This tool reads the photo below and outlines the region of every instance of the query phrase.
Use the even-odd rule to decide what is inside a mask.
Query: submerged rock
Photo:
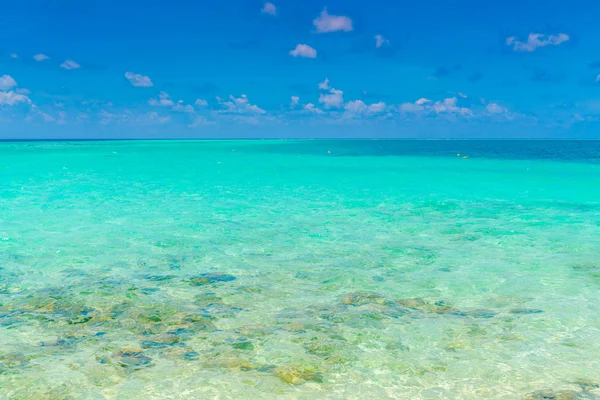
[[[457,312],[457,310],[441,301],[432,302],[428,300],[421,298],[407,298],[395,301],[400,305],[411,309],[424,311],[430,313],[439,313],[437,314]]]
[[[273,328],[257,325],[252,326],[247,326],[235,329],[234,331],[239,334],[244,336],[253,337],[263,337],[271,334],[274,332]]]
[[[200,286],[209,284],[225,282],[229,282],[238,279],[231,275],[220,273],[208,273],[206,274],[202,274],[191,278],[190,281],[191,285],[196,286]]]
[[[216,303],[222,303],[222,298],[218,296],[213,292],[208,292],[197,295],[194,299],[194,303],[201,306],[205,306]]]
[[[273,374],[285,383],[295,385],[302,385],[308,381],[312,381],[321,383],[323,382],[323,378],[321,374],[311,369],[290,365],[284,365],[276,367],[273,371]]]
[[[342,302],[344,305],[355,306],[359,306],[369,304],[379,304],[383,305],[390,304],[392,302],[381,296],[375,293],[369,292],[354,292],[347,295],[342,298]]]
[[[29,358],[22,353],[13,352],[0,355],[0,376],[3,368],[17,368],[27,366],[29,363]]]
[[[189,361],[196,360],[199,358],[200,354],[194,351],[192,351],[184,354],[184,359],[188,360]]]
[[[172,329],[170,329],[168,333],[174,333],[180,337],[184,337],[193,334],[191,333],[206,332],[213,332],[217,330],[217,328],[213,322],[214,318],[213,318],[208,315],[189,315],[184,318],[183,322],[185,325],[176,327]]]
[[[475,318],[482,318],[486,319],[493,318],[496,314],[497,313],[491,310],[482,309],[480,310],[473,310],[465,312],[466,315]]]
[[[113,357],[117,365],[118,365],[124,368],[133,369],[137,369],[145,367],[150,365],[152,360],[150,357],[143,355],[142,350],[132,349],[124,349],[115,353],[114,353]]]
[[[96,310],[90,307],[84,306],[82,307],[74,307],[66,310],[60,313],[65,315],[67,323],[71,325],[84,324],[92,320],[96,314]]]
[[[72,336],[67,336],[66,338],[41,342],[40,345],[42,347],[55,347],[64,349],[72,347],[76,344],[81,341],[81,338],[77,338]]]
[[[233,348],[235,349],[247,351],[255,349],[254,348],[254,346],[252,342],[248,341],[240,341],[233,344]]]
[[[181,342],[178,336],[174,334],[162,334],[160,335],[156,335],[148,337],[141,341],[141,345],[143,349],[154,348],[159,348],[176,345]]]
[[[239,358],[235,357],[220,357],[212,360],[207,366],[215,367],[233,369],[237,370],[246,371],[253,369],[253,367],[247,362]]]
[[[534,392],[526,396],[524,400],[583,400],[592,399],[592,398],[583,393],[569,390],[558,391],[548,390],[542,390],[540,391]]]
[[[512,314],[532,314],[543,313],[543,310],[538,309],[520,308],[517,308],[510,310],[511,315]]]
[[[262,293],[262,288],[258,286],[242,286],[238,288],[238,291],[245,293],[255,294],[259,294]]]
[[[600,278],[600,264],[599,264],[588,262],[584,263],[580,263],[573,265],[573,269],[578,272],[584,273],[594,278]]]
[[[176,275],[145,275],[144,278],[145,279],[149,281],[156,282],[162,282],[174,279],[175,277],[176,279]]]
[[[578,379],[573,383],[579,386],[584,390],[596,389],[600,388],[600,384],[596,382],[585,379]]]
[[[226,318],[230,318],[234,317],[236,313],[240,312],[245,310],[241,308],[232,306],[225,304],[210,304],[202,309],[202,311],[213,317]]]
[[[330,357],[335,353],[343,350],[346,344],[343,340],[322,340],[318,338],[314,338],[313,340],[304,344],[304,348],[307,353],[321,357],[326,358]]]

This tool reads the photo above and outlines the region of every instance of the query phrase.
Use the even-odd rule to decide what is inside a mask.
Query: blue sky
[[[498,137],[600,138],[600,1],[506,1],[502,2],[460,1],[393,1],[321,0],[221,1],[93,0],[5,1],[0,7],[0,138],[283,137]]]

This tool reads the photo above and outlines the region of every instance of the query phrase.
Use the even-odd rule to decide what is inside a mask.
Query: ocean
[[[0,398],[15,399],[521,399],[566,398],[600,398],[600,141],[257,140],[253,141],[138,141],[0,142]]]

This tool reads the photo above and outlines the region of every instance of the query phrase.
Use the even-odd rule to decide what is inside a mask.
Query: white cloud
[[[309,103],[305,105],[304,109],[310,112],[318,114],[323,114],[324,112],[318,108],[317,108],[313,105],[315,104]]]
[[[170,121],[171,119],[170,117],[166,116],[162,116],[160,115],[156,112],[148,112],[150,113],[139,115],[135,122],[150,124],[164,124]]]
[[[416,113],[424,111],[424,110],[432,104],[432,101],[426,98],[420,98],[413,103],[404,103],[400,105],[400,109],[402,112],[409,113]]]
[[[386,104],[383,102],[377,102],[379,103],[374,103],[370,105],[369,104],[368,110],[369,112],[376,113],[382,112],[385,110]]]
[[[295,57],[314,58],[316,58],[317,54],[317,51],[313,48],[312,47],[305,44],[298,44],[295,48],[289,52],[289,54]]]
[[[351,101],[346,104],[345,108],[349,111],[355,113],[359,113],[364,112],[367,108],[367,107],[363,101],[359,100],[354,100],[356,101]]]
[[[329,93],[322,93],[319,98],[319,102],[323,104],[325,108],[339,108],[344,104],[343,95],[343,91],[331,88]]]
[[[39,111],[39,115],[42,117],[45,122],[54,122],[56,119],[52,116],[43,112]]]
[[[9,106],[13,106],[19,103],[24,103],[31,104],[31,100],[25,95],[19,94],[13,91],[9,91],[7,92],[0,92],[0,106],[5,105]]]
[[[424,107],[415,103],[402,103],[400,106],[400,111],[407,113],[416,113],[424,110]]]
[[[31,92],[31,91],[25,88],[18,88],[20,89],[16,89],[15,92],[19,94],[29,95]]]
[[[152,98],[148,100],[148,104],[152,106],[158,106],[169,107],[174,106],[174,103],[166,92],[162,91],[159,93],[159,97],[158,99]]]
[[[455,96],[451,98],[447,98],[441,101],[437,101],[433,102],[432,100],[425,98],[421,98],[413,103],[404,103],[400,105],[400,111],[407,113],[431,112],[438,113],[456,114],[467,115],[472,115],[473,113],[471,109],[465,107],[461,107],[456,104],[458,100]]]
[[[456,113],[464,115],[471,115],[472,111],[467,108],[457,106],[457,100],[456,96],[451,98],[447,98],[442,101],[437,101],[433,104],[432,109],[437,113]]]
[[[11,58],[15,59],[19,57],[16,53],[11,53],[10,56]]]
[[[299,103],[299,97],[297,96],[291,96],[291,101],[290,106],[292,107],[296,107]]]
[[[201,99],[197,99],[194,104],[197,106],[202,107],[204,107],[208,105],[208,102],[205,100]]]
[[[325,8],[321,13],[313,22],[317,33],[326,33],[339,31],[343,31],[348,32],[353,30],[352,24],[352,20],[345,16],[340,16],[330,15]]]
[[[125,76],[133,86],[138,87],[151,87],[154,85],[150,78],[148,76],[144,76],[140,74],[136,74],[132,72],[127,72],[126,71]]]
[[[9,90],[17,86],[17,82],[9,75],[4,75],[0,76],[0,90]]]
[[[78,69],[80,68],[80,65],[74,61],[72,60],[66,60],[65,62],[61,64],[61,67],[67,70]]]
[[[33,58],[34,60],[39,62],[44,61],[49,59],[50,57],[44,54],[40,53],[33,56]]]
[[[190,113],[195,111],[193,107],[193,106],[184,104],[183,100],[179,100],[172,109],[175,111],[186,112]]]
[[[151,112],[139,114],[135,113],[130,110],[126,110],[119,114],[110,113],[102,109],[99,114],[100,124],[105,125],[115,122],[118,123],[122,123],[134,125],[154,125],[165,124],[172,119],[168,116],[162,116],[156,112]]]
[[[377,113],[381,112],[385,110],[386,104],[383,102],[374,103],[370,105],[366,105],[362,100],[349,101],[345,106],[346,110],[350,112],[355,114],[370,113]]]
[[[596,78],[595,82],[600,82],[600,74],[598,74]]]
[[[530,33],[526,42],[519,41],[515,36],[509,37],[506,40],[507,46],[512,46],[514,52],[531,52],[540,47],[544,47],[550,45],[556,46],[562,44],[570,39],[569,35],[562,33],[555,35],[547,35],[539,33]]]
[[[327,77],[324,81],[319,83],[318,85],[319,89],[324,90],[328,90],[329,88],[329,80]]]
[[[379,48],[390,43],[388,39],[387,39],[383,36],[379,34],[374,37],[376,41],[376,48]]]
[[[486,106],[486,110],[491,113],[494,114],[500,114],[508,112],[508,111],[506,108],[502,107],[495,103],[491,103]]]
[[[188,104],[186,105],[184,101],[180,100],[175,103],[171,98],[169,94],[163,91],[161,91],[158,98],[152,98],[148,100],[148,104],[152,106],[169,107],[174,111],[191,113],[195,111],[194,107]],[[196,104],[198,104],[200,100],[196,100]]]
[[[267,2],[264,6],[261,11],[263,13],[269,14],[275,16],[277,13],[277,9],[275,5],[273,3]]]
[[[262,109],[256,105],[250,104],[248,99],[246,95],[242,94],[239,98],[235,98],[234,96],[230,95],[230,101],[224,101],[219,98],[217,98],[220,104],[221,104],[227,108],[226,112],[241,114],[264,114],[267,112]]]
[[[195,127],[206,125],[210,125],[214,123],[206,119],[205,117],[201,116],[196,116],[195,121],[187,126],[190,128],[197,128]]]

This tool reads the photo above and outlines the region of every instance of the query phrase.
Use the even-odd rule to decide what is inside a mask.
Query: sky
[[[556,1],[508,0],[498,2],[443,0],[422,1],[296,0],[161,1],[155,0],[6,0],[0,6],[0,139],[59,138],[376,138],[600,138],[600,2],[593,0]]]

